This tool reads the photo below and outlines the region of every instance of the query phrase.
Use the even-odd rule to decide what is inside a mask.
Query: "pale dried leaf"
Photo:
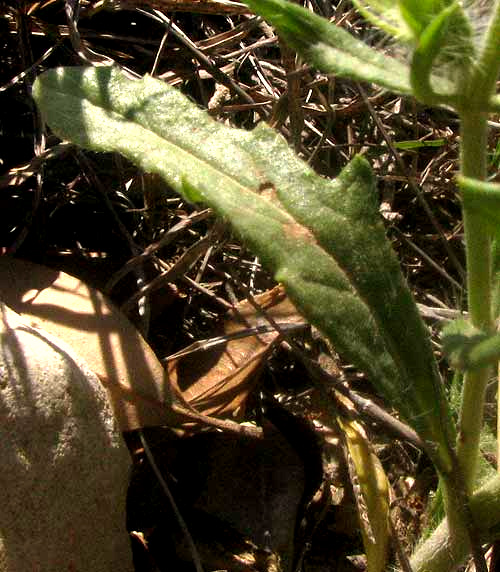
[[[172,397],[166,373],[156,356],[132,323],[99,292],[72,276],[37,264],[8,257],[0,257],[0,298],[15,311],[27,318],[33,326],[44,330],[62,339],[78,353],[98,376],[107,390],[116,416],[122,430],[131,430],[146,426],[168,424]]]

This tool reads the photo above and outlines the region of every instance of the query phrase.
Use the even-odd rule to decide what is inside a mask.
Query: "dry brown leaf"
[[[244,300],[237,305],[236,309],[229,312],[221,327],[214,335],[232,338],[226,343],[171,360],[168,364],[168,370],[171,383],[179,389],[186,401],[200,413],[218,417],[229,417],[235,420],[243,419],[245,401],[257,382],[260,370],[280,336],[277,330],[239,338],[234,336],[249,329],[270,325],[269,320],[248,301]],[[253,298],[266,314],[280,326],[303,325],[304,320],[290,301],[280,285]]]
[[[0,257],[0,298],[14,310],[25,317],[34,327],[38,327],[60,338],[74,349],[100,378],[107,390],[120,426],[125,431],[153,425],[164,425],[179,419],[171,412],[172,396],[166,372],[156,356],[132,323],[99,292],[72,276],[40,265],[8,257]]]

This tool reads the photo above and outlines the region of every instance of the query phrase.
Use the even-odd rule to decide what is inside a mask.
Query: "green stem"
[[[459,564],[463,563],[470,550],[470,545],[466,537],[455,535],[446,518],[427,540],[418,547],[411,559],[411,565],[413,572],[448,572],[456,569]],[[483,543],[498,539],[500,527],[500,477],[496,476],[473,495],[470,501],[470,507],[473,519]]]
[[[473,325],[487,332],[493,331],[493,322],[491,310],[491,242],[489,234],[485,230],[483,219],[475,213],[464,210],[464,225],[466,245],[468,305],[470,319]],[[491,370],[488,366],[481,369],[467,372],[464,377],[462,400],[458,429],[457,454],[468,492],[472,492],[478,459],[479,442],[483,419],[483,409],[486,386]],[[486,176],[487,119],[486,113],[463,108],[461,115],[461,166],[463,175],[479,180],[484,180]]]
[[[470,85],[476,89],[478,93],[487,94],[494,93],[495,89],[495,85],[500,68],[500,42],[498,39],[500,36],[500,0],[496,0],[494,8],[494,13],[485,36],[485,40],[483,46],[474,74],[473,81]],[[500,435],[500,385],[497,392],[497,435]],[[500,460],[500,437],[497,440],[497,456]],[[497,377],[500,383],[500,363],[497,369]],[[500,472],[500,461],[497,468]],[[492,316],[493,320],[497,316]]]
[[[494,89],[500,63],[500,0],[497,0],[478,62],[476,63],[464,96],[460,111],[461,127],[461,171],[463,175],[478,180],[484,180],[487,172],[487,114],[483,110]],[[468,276],[468,303],[470,319],[473,325],[487,332],[493,331],[494,326],[491,305],[491,239],[480,216],[464,209],[464,222]],[[467,491],[472,492],[478,462],[479,442],[483,421],[483,410],[486,386],[492,369],[486,367],[465,373],[458,430],[457,455],[465,480]]]
[[[411,563],[414,571],[443,572],[455,569],[469,551],[473,550],[476,563],[486,568],[477,533],[482,524],[479,518],[471,518],[471,511],[477,515],[468,499],[473,491],[479,455],[479,444],[483,421],[483,414],[486,386],[492,368],[486,367],[479,370],[469,371],[464,375],[460,416],[458,422],[456,479],[451,475],[443,475],[442,481],[447,519],[433,535],[413,556]],[[461,122],[461,175],[480,181],[487,177],[487,115],[488,103],[494,91],[500,63],[500,0],[496,0],[494,10],[479,57],[458,99],[458,110]],[[464,225],[466,246],[468,306],[470,319],[473,325],[486,332],[492,332],[494,328],[492,308],[492,288],[491,238],[480,215],[464,208]]]

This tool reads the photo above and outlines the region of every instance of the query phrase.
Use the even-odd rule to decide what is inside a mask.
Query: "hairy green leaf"
[[[451,0],[354,0],[354,4],[366,19],[398,40],[412,44],[416,43],[425,29],[438,13],[454,2]]]
[[[490,233],[492,240],[492,255],[491,259],[492,283],[492,303],[493,319],[497,320],[500,316],[500,184],[492,182],[486,182],[466,177],[460,176],[458,182],[461,192],[464,210],[481,215],[484,226],[484,230]]]
[[[493,95],[490,99],[488,106],[488,111],[492,112],[493,113],[500,113],[500,95]]]
[[[427,441],[435,462],[444,469],[448,468],[449,415],[427,334],[385,234],[379,213],[373,178],[367,163],[361,158],[354,159],[335,182],[321,178],[293,153],[280,135],[263,124],[251,132],[226,127],[214,121],[179,92],[157,80],[147,77],[140,81],[131,81],[115,68],[60,68],[42,74],[34,84],[34,96],[51,127],[60,136],[96,151],[118,151],[147,171],[157,173],[188,199],[206,202],[230,222],[239,234],[285,286],[290,297],[301,312],[331,339],[338,351],[368,374],[371,380]]]
[[[472,29],[469,21],[461,5],[456,2],[452,2],[433,17],[425,28],[421,30],[411,64],[411,83],[416,97],[427,104],[455,103],[455,97],[463,91],[468,71],[472,63],[474,55],[474,48],[472,40]],[[442,80],[437,79],[436,70],[450,78],[451,82],[449,86],[444,85]]]
[[[491,239],[491,298],[492,318],[496,320],[500,315],[500,184],[491,182],[487,182],[474,179],[468,177],[458,176],[458,184],[461,194],[464,211],[474,214],[479,217],[485,233],[489,233]]]
[[[459,319],[446,326],[442,331],[443,351],[448,357],[451,365],[456,368],[462,370],[476,369],[491,364],[500,359],[500,334],[488,334],[476,328],[466,320]]]
[[[496,233],[500,225],[500,184],[491,182],[486,182],[461,176],[458,179],[458,184],[461,192],[464,209],[477,214],[481,216],[486,226],[492,233]]]
[[[492,239],[492,252],[491,261],[492,283],[491,293],[492,299],[492,313],[493,319],[497,319],[500,315],[500,184],[492,182],[481,181],[467,177],[458,176],[458,185],[460,189],[464,210],[479,216],[484,227],[484,232],[488,232]]]
[[[388,34],[399,40],[406,41],[410,41],[414,38],[411,29],[403,15],[399,3],[392,0],[352,0],[356,7],[365,18],[384,31]]]
[[[398,0],[398,4],[403,18],[412,32],[414,39],[418,40],[423,32],[435,17],[440,12],[453,2],[453,0]]]
[[[431,84],[431,73],[436,60],[439,56],[448,25],[453,13],[458,8],[455,4],[446,8],[432,20],[428,26],[421,32],[418,45],[413,55],[411,69],[411,83],[417,98],[429,104],[435,103],[439,103],[444,94],[436,94]]]
[[[288,44],[296,50],[308,62],[322,71],[363,81],[376,83],[397,93],[407,94],[411,93],[408,65],[386,55],[356,39],[346,31],[296,4],[282,0],[245,0],[246,4],[253,10],[261,15],[275,27]]]
[[[500,224],[496,226],[496,230],[493,235],[492,246],[492,307],[493,319],[498,320],[500,317]]]

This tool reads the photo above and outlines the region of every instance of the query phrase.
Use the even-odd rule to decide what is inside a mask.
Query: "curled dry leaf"
[[[259,372],[273,348],[281,337],[280,333],[272,327],[269,318],[282,329],[304,326],[305,322],[280,285],[270,290],[255,296],[253,301],[263,310],[260,311],[246,299],[229,312],[220,329],[213,334],[226,341],[214,347],[208,343],[204,349],[169,360],[168,370],[171,383],[178,388],[185,400],[201,414],[222,417],[230,417],[235,420],[243,420],[246,399],[257,383]],[[268,328],[269,331],[241,337],[246,332],[254,331],[259,328]]]
[[[99,292],[72,276],[37,264],[8,257],[0,257],[0,299],[17,312],[30,320],[31,324],[63,340],[75,350],[98,376],[106,388],[119,423],[122,430],[131,430],[146,426],[168,424],[176,419],[171,408],[173,400],[166,372],[152,350],[132,323]]]
[[[348,452],[348,461],[349,471],[358,510],[362,536],[367,560],[367,568],[369,572],[382,572],[387,569],[388,554],[390,537],[389,518],[389,485],[387,477],[379,458],[375,454],[363,427],[358,421],[338,418],[338,422],[343,432]]]

